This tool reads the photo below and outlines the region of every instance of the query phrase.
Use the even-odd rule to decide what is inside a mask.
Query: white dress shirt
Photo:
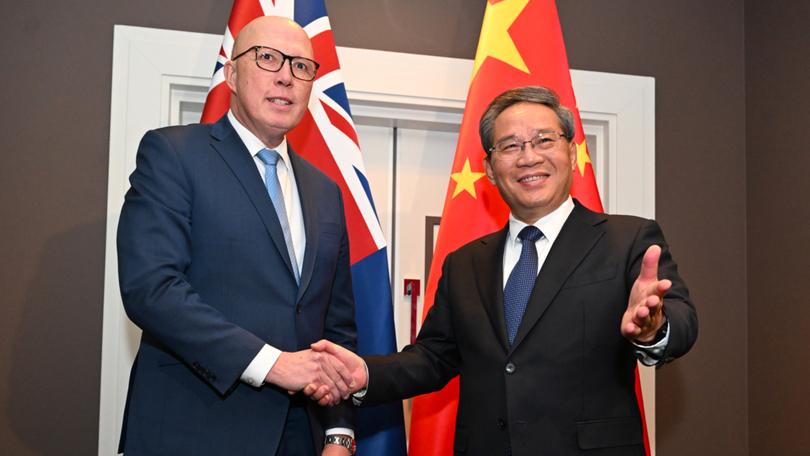
[[[557,208],[533,224],[544,234],[536,242],[538,258],[538,269],[536,275],[540,271],[547,257],[551,247],[558,236],[565,222],[574,208],[574,203],[570,196]],[[510,212],[509,219],[509,230],[505,246],[503,260],[503,285],[504,289],[508,278],[518,261],[522,250],[522,243],[517,237],[521,230],[529,225],[517,219]]]

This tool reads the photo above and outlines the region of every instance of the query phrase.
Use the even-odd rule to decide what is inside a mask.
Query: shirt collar
[[[565,222],[575,207],[571,196],[567,196],[569,197],[557,208],[550,213],[540,219],[533,224],[541,231],[546,239],[553,244],[556,238],[559,234]],[[515,218],[510,211],[509,220],[509,231],[508,236],[510,242],[520,242],[516,237],[524,227],[529,225]]]
[[[251,155],[254,158],[262,149],[270,149],[263,144],[261,140],[257,137],[238,121],[238,120],[230,109],[227,114],[229,121]],[[281,158],[288,167],[289,169],[289,154],[285,136],[281,143],[272,149],[278,152]]]

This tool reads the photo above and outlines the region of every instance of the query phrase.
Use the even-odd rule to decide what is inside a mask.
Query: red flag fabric
[[[486,179],[483,162],[485,155],[478,134],[478,123],[486,107],[496,96],[509,89],[522,86],[540,85],[553,89],[558,95],[562,104],[574,112],[576,132],[573,140],[577,146],[577,167],[574,172],[571,194],[587,207],[595,211],[603,211],[572,87],[567,57],[555,2],[551,0],[488,0],[486,8],[472,75],[435,249],[426,286],[423,317],[432,305],[445,256],[472,240],[502,228],[507,221],[509,209],[494,186]],[[444,456],[453,454],[453,443],[458,397],[458,378],[454,378],[442,391],[414,398],[408,453],[412,456]],[[644,417],[637,372],[636,387],[643,423]],[[648,455],[649,449],[645,424],[644,437]]]

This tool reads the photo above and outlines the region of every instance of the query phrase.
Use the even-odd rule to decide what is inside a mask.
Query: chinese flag
[[[478,123],[488,104],[498,95],[511,88],[539,84],[557,92],[562,104],[574,112],[576,130],[577,160],[571,194],[591,210],[603,211],[572,87],[568,63],[556,6],[554,0],[488,0],[477,50],[457,147],[447,192],[436,246],[426,287],[423,316],[430,310],[446,255],[473,240],[502,228],[506,223],[509,210],[496,189],[485,177],[483,162],[485,155],[478,134]],[[458,399],[458,378],[454,378],[442,391],[414,398],[408,454],[414,456],[445,456],[453,454],[453,442]],[[636,373],[636,390],[644,424],[640,388]],[[649,452],[645,425],[645,446]]]

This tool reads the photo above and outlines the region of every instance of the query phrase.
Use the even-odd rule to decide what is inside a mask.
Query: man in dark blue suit
[[[289,148],[284,135],[303,117],[318,67],[307,35],[296,23],[281,17],[262,17],[245,26],[235,41],[232,60],[226,63],[225,78],[232,93],[229,113],[214,124],[164,128],[148,132],[142,140],[121,215],[118,234],[119,280],[127,315],[144,331],[132,371],[119,450],[128,455],[253,455],[302,456],[350,454],[353,443],[353,411],[346,405],[320,409],[298,393],[308,383],[324,383],[334,404],[348,394],[352,376],[320,361],[323,355],[309,350],[309,345],[323,337],[353,351],[356,339],[347,232],[339,187]]]

